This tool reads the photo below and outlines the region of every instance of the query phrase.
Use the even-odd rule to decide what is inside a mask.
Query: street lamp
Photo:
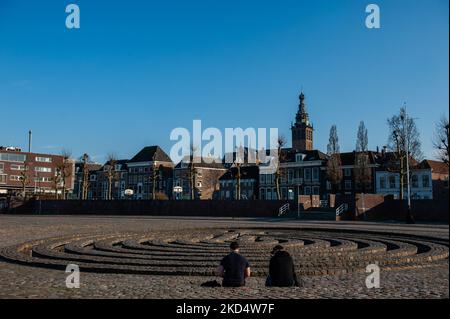
[[[403,127],[405,130],[405,145],[406,159],[407,181],[407,205],[408,203],[407,212],[407,223],[414,224],[414,220],[412,216],[411,209],[411,198],[410,177],[409,156],[409,140],[408,117],[407,113],[406,104],[404,105],[405,115],[405,116],[401,115],[401,119],[403,122]]]

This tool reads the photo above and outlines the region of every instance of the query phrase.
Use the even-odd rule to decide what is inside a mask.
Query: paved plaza
[[[0,215],[0,291],[0,298],[449,298],[449,285],[448,244],[449,230],[447,225],[414,225],[346,222],[302,222],[294,220],[265,219],[185,218],[70,216],[20,216]],[[247,287],[238,289],[199,287],[202,282],[216,279],[211,273],[225,251],[229,240],[240,240],[243,254],[248,257],[256,276],[247,281]],[[294,255],[302,283],[300,288],[264,288],[270,248],[279,241]],[[81,287],[77,289],[66,289],[64,266],[71,262],[79,264],[81,269]],[[380,288],[367,289],[366,284],[365,264],[377,262],[381,269]]]

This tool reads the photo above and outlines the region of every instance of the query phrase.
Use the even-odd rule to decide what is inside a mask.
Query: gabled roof
[[[145,147],[130,160],[129,163],[144,162],[158,161],[163,162],[168,162],[172,163],[172,161],[168,155],[158,146],[149,146]]]
[[[342,165],[354,165],[356,160],[356,157],[359,152],[353,151],[354,152],[349,152],[339,153]],[[376,164],[378,161],[377,153],[372,151],[367,151],[368,158],[369,160],[369,164]]]
[[[432,173],[445,174],[449,174],[449,168],[446,163],[440,161],[430,160],[423,160],[420,164],[419,166],[425,168],[430,168],[432,171]]]
[[[399,161],[396,157],[396,153],[392,152],[386,152],[382,153],[378,153],[376,158],[378,163],[384,167],[388,166],[397,165],[396,163]],[[419,165],[419,162],[411,156],[409,158],[409,162],[410,166],[415,166]]]
[[[208,168],[225,169],[225,168],[223,164],[220,159],[215,159],[217,160],[210,163],[207,161],[202,157],[200,158],[195,158],[193,166],[197,168]],[[178,163],[175,167],[177,169],[183,168],[182,165],[185,164],[189,164],[190,160],[189,156],[185,156],[182,161]]]
[[[291,148],[284,148],[286,149],[282,149],[282,157],[281,162],[295,162],[296,160],[296,154],[304,154],[305,156],[306,157],[302,160],[305,161],[328,160],[328,156],[324,153],[318,150],[305,150],[301,151]]]

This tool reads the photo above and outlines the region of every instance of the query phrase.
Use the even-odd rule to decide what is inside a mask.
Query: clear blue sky
[[[358,121],[364,120],[369,131],[369,145],[372,150],[387,143],[387,120],[406,100],[411,115],[417,118],[425,155],[432,158],[433,125],[443,113],[448,116],[449,4],[447,0],[392,0],[388,1],[330,0],[244,0],[100,1],[88,0],[56,1],[0,0],[0,145],[14,145],[26,148],[28,128],[34,131],[34,151],[57,153],[63,148],[71,150],[76,158],[86,151],[100,162],[111,151],[123,158],[131,157],[145,145],[159,144],[168,152],[173,144],[168,137],[174,127],[192,127],[192,119],[201,119],[204,127],[276,127],[290,139],[290,124],[294,119],[297,108],[299,90],[303,87],[310,117],[315,127],[315,148],[325,151],[331,124],[337,124],[342,151],[354,150]],[[381,7],[381,30],[365,29],[365,6],[373,1]],[[65,29],[65,6],[71,2],[79,5],[81,10],[81,30]]]

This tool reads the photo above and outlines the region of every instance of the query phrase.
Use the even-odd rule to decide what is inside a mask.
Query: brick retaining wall
[[[30,200],[27,204],[15,208],[9,213],[24,214],[52,214],[97,215],[138,215],[161,216],[206,216],[229,217],[274,217],[278,216],[279,208],[287,202],[285,201],[264,201],[260,200],[244,201],[190,200],[169,201],[135,200],[115,200],[111,201],[103,200]]]

